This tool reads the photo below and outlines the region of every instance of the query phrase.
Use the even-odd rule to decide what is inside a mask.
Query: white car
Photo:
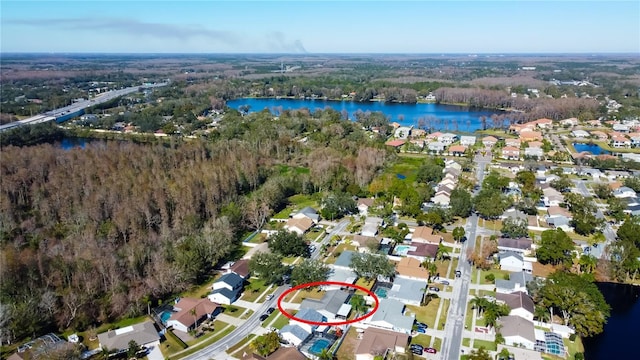
[[[266,300],[269,301],[269,300],[273,299],[274,295],[272,294],[270,294],[266,296]]]

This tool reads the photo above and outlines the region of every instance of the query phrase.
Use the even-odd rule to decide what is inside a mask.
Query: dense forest
[[[338,112],[327,110],[310,114],[306,112],[284,112],[277,121],[265,112],[243,116],[233,110],[226,115],[213,140],[171,141],[158,144],[139,144],[115,141],[95,141],[84,149],[63,150],[48,144],[25,147],[5,146],[0,170],[0,229],[2,252],[0,293],[2,342],[13,341],[51,330],[73,327],[80,329],[119,317],[140,314],[147,305],[206,280],[217,263],[229,259],[238,248],[241,236],[249,229],[257,228],[265,215],[285,205],[286,197],[295,193],[361,191],[393,154],[384,149],[382,139],[370,138],[357,124],[342,120]],[[281,170],[290,166],[305,168],[309,171],[289,172]]]

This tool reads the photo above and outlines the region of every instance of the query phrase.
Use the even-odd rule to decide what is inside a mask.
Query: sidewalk
[[[219,320],[226,323],[233,325],[237,327],[244,323],[247,320],[245,320],[221,313],[221,314],[216,315],[216,320]]]
[[[237,300],[232,304],[235,306],[236,306],[253,310],[254,312],[258,309],[259,309],[262,304],[260,303],[249,302],[244,300]]]

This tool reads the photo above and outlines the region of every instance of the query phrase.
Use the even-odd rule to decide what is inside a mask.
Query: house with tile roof
[[[173,307],[174,312],[171,315],[167,321],[166,326],[187,333],[191,330],[193,330],[205,319],[209,319],[215,316],[219,312],[221,308],[219,304],[211,302],[208,298],[197,299],[193,298],[181,298]]]

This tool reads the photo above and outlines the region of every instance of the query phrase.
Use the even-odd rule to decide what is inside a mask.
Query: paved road
[[[467,221],[468,227],[465,231],[468,239],[463,245],[461,251],[461,257],[459,261],[457,270],[461,271],[461,276],[453,285],[453,290],[451,302],[445,326],[442,347],[440,355],[440,359],[458,360],[460,355],[464,326],[464,322],[471,278],[471,266],[466,260],[466,254],[474,251],[478,219],[477,215],[473,214]],[[478,180],[478,185],[482,183],[485,167],[491,162],[491,152],[485,156],[477,155],[474,160],[478,165],[476,172],[476,176]]]
[[[259,317],[270,307],[275,307],[277,310],[277,300],[284,291],[289,288],[289,285],[284,285],[277,288],[274,292],[274,297],[270,300],[266,301],[242,324],[235,329],[227,336],[213,344],[191,355],[184,357],[185,360],[208,359],[227,359],[230,357],[224,353],[226,350],[244,339],[256,329],[262,325]],[[320,256],[320,251],[324,243],[328,242],[331,237],[344,231],[349,224],[349,220],[343,220],[334,227],[323,239],[320,245],[316,246],[316,250],[311,254],[311,258],[316,258]]]
[[[51,121],[55,118],[63,117],[67,114],[73,113],[95,105],[107,102],[118,97],[139,91],[140,88],[153,88],[165,86],[169,83],[159,83],[155,84],[130,87],[122,89],[109,91],[101,94],[92,99],[77,102],[64,107],[48,111],[39,115],[48,117],[47,121]],[[0,126],[0,132],[15,127],[35,124],[43,122],[42,120],[38,119],[38,115],[31,118],[6,124]],[[29,119],[35,119],[32,121]]]

